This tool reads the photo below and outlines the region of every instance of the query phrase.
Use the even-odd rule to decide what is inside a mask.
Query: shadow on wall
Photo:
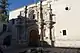
[[[45,41],[40,41],[40,45],[43,47],[50,47],[52,46],[50,45]],[[43,46],[42,45],[43,43]]]

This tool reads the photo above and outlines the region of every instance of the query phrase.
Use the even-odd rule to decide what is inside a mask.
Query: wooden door
[[[38,46],[38,42],[39,40],[38,35],[38,31],[34,30],[33,29],[30,33],[29,40],[29,46]]]

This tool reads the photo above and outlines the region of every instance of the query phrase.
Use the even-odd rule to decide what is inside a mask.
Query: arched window
[[[28,16],[30,19],[35,19],[35,17],[34,10],[30,10]]]
[[[35,19],[35,14],[33,14],[33,19]]]

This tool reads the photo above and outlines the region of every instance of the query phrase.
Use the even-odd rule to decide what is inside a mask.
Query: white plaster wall
[[[19,8],[9,12],[9,20],[17,18],[18,15],[20,15],[20,11],[23,13],[21,13],[24,17],[25,6],[20,8]]]
[[[53,14],[56,14],[56,18],[55,31],[55,46],[60,47],[80,47],[80,11],[79,13],[80,9],[80,5],[79,7],[80,3],[80,0],[58,0],[54,2],[53,0],[52,4]],[[60,34],[60,32],[62,29],[66,29],[67,31],[67,35],[65,36],[62,35],[62,31]],[[65,7],[69,7],[69,10],[65,10]]]

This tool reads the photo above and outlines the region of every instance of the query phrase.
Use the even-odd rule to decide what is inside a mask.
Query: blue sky
[[[9,10],[13,10],[17,8],[19,8],[25,5],[29,5],[33,3],[35,3],[35,1],[40,1],[38,0],[8,0],[9,5],[10,4],[8,8]]]

